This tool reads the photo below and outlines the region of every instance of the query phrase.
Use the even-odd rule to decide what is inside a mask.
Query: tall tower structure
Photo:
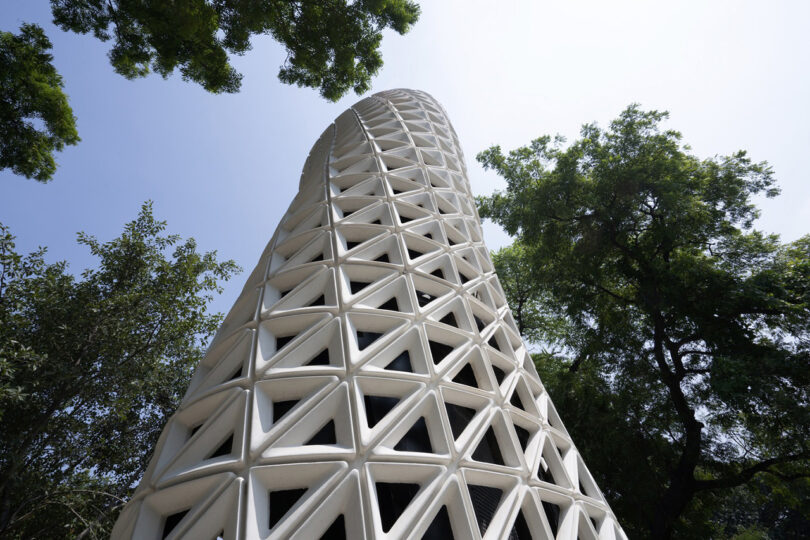
[[[625,537],[551,403],[515,325],[483,240],[458,139],[441,105],[422,91],[392,90],[364,99],[338,117],[319,138],[306,161],[296,196],[196,372],[180,408],[165,427],[143,480],[115,526],[113,538],[161,539],[370,538],[491,539],[621,539]]]

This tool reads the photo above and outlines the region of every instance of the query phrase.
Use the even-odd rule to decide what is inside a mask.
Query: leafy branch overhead
[[[599,483],[615,488],[614,508],[633,536],[714,536],[713,531],[690,532],[683,528],[711,522],[694,517],[712,496],[766,478],[799,481],[810,476],[810,246],[810,235],[787,244],[752,228],[759,213],[752,200],[755,195],[776,196],[771,167],[751,161],[743,151],[723,158],[697,159],[681,141],[680,133],[660,127],[668,114],[630,106],[606,130],[592,124],[583,126],[580,138],[566,148],[561,138],[542,137],[505,155],[497,145],[477,155],[480,162],[506,179],[506,190],[478,200],[481,216],[495,221],[520,240],[517,260],[496,256],[537,289],[527,296],[531,313],[544,313],[563,321],[550,332],[534,322],[523,334],[539,333],[539,341],[561,342],[570,375],[560,375],[570,389],[578,371],[590,389],[577,403],[583,407],[598,394],[611,405],[617,440],[636,441],[628,446],[616,443],[602,474],[617,474],[616,461],[636,459],[621,479],[611,478]],[[585,445],[600,438],[587,435],[575,438]],[[592,466],[600,458],[584,453]],[[628,449],[647,448],[646,455]],[[593,451],[605,456],[604,445]]]
[[[167,77],[177,68],[184,78],[198,83],[211,92],[238,92],[242,77],[229,62],[229,55],[241,55],[250,50],[252,36],[269,34],[286,48],[287,57],[279,72],[282,82],[320,89],[321,96],[334,102],[351,89],[359,94],[369,90],[371,77],[383,66],[379,50],[383,29],[390,28],[401,34],[406,33],[419,17],[419,5],[409,0],[318,0],[314,1],[272,0],[257,2],[238,0],[187,0],[172,2],[157,0],[134,2],[123,0],[51,0],[55,23],[63,29],[85,34],[90,33],[102,41],[112,41],[110,60],[116,71],[128,78],[142,77],[153,71]]]

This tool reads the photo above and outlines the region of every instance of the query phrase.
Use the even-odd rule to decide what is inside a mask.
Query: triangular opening
[[[276,351],[281,350],[285,346],[297,336],[297,334],[286,336],[275,336],[276,344]]]
[[[480,333],[486,326],[482,319],[475,315],[473,315],[474,320],[477,328]]]
[[[363,331],[357,330],[357,341],[359,350],[364,350],[378,339],[384,334],[376,332]]]
[[[438,364],[455,349],[452,346],[445,344],[429,340],[429,346],[431,354],[434,364]]]
[[[308,441],[303,444],[305,445],[332,445],[337,444],[334,421],[330,420]]]
[[[207,458],[209,459],[223,456],[228,455],[232,453],[233,441],[233,432],[231,435]]]
[[[355,241],[347,241],[346,243],[346,247],[347,251],[349,251],[360,245],[363,242]]]
[[[444,540],[454,538],[452,527],[446,505],[443,505],[429,526],[422,538],[430,540]]]
[[[387,364],[384,369],[388,370],[408,372],[412,373],[413,369],[410,360],[410,355],[408,350],[405,350]]]
[[[324,260],[323,253],[321,252],[319,252],[316,256],[312,258],[309,262],[313,262],[322,261]]]
[[[527,430],[517,425],[513,424],[513,426],[516,432],[518,440],[520,444],[523,451],[525,452],[527,448],[528,441],[531,433]]]
[[[553,535],[557,534],[559,525],[560,507],[553,503],[546,501],[542,501],[542,505],[545,513]]]
[[[417,290],[416,292],[417,300],[420,306],[420,307],[424,307],[437,298],[437,297],[422,291]]]
[[[234,380],[242,377],[242,365],[240,364],[229,378],[228,380]]]
[[[344,515],[340,514],[334,521],[321,537],[321,540],[346,540],[345,520]]]
[[[502,352],[503,352],[500,347],[496,338],[494,334],[489,340],[487,343],[489,346],[494,348]]]
[[[432,275],[441,279],[446,280],[445,275],[441,268],[437,268],[437,269],[430,273],[430,275]]]
[[[505,465],[496,436],[492,427],[490,426],[476,449],[472,455],[472,458],[476,461],[492,463],[498,465]]]
[[[547,463],[545,459],[539,463],[538,467],[537,476],[539,480],[552,484],[556,483],[554,478]]]
[[[301,488],[297,489],[293,489],[273,491],[269,492],[269,528],[272,529],[287,513],[303,495],[307,490],[307,488]]]
[[[509,536],[509,539],[522,540],[530,540],[532,537],[531,531],[525,518],[521,509],[516,518]]]
[[[307,305],[310,306],[325,305],[325,298],[323,294],[311,302]]]
[[[190,430],[189,439],[195,435],[197,431],[201,428],[204,423],[205,422],[202,422],[190,428]]]
[[[328,348],[325,348],[305,364],[303,364],[309,366],[322,365],[330,365],[330,360]]]
[[[300,401],[298,400],[286,400],[286,401],[273,402],[273,422],[276,423],[288,412]]]
[[[459,273],[459,279],[462,284],[465,284],[471,280],[471,278],[460,272]],[[455,245],[455,243],[451,243],[451,245]]]
[[[423,253],[410,248],[407,249],[408,257],[412,260],[413,260],[425,254]]]
[[[383,531],[388,532],[411,502],[418,492],[420,487],[418,484],[402,483],[391,483],[377,482],[376,487],[377,497]]]
[[[387,253],[384,253],[378,257],[373,261],[376,262],[390,263],[390,260]]]
[[[350,281],[349,284],[351,292],[353,295],[358,293],[371,284],[370,282]]]
[[[190,509],[188,509],[172,514],[166,517],[164,521],[164,525],[161,538],[164,539],[168,537],[175,528],[182,520],[188,513]]]
[[[371,429],[381,420],[399,403],[400,399],[396,397],[364,395],[364,401],[367,423]]]
[[[433,449],[430,440],[430,438],[425,419],[424,417],[420,417],[413,425],[397,444],[394,449],[398,451],[409,452],[433,453]]]
[[[469,424],[477,411],[474,409],[450,403],[445,403],[449,421],[454,438],[457,439]]]
[[[456,318],[453,312],[452,311],[439,320],[439,322],[448,325],[458,328],[458,323]]]
[[[475,485],[469,484],[468,488],[481,536],[484,536],[498,507],[503,494],[502,490],[494,487]]]
[[[498,367],[493,364],[491,366],[495,375],[497,381],[499,385],[502,383],[506,375],[505,371]]]
[[[388,310],[393,311],[400,311],[398,303],[396,297],[392,297],[382,304],[378,306],[377,310],[378,309]]]
[[[520,397],[517,387],[511,396],[510,403],[514,406],[525,411],[526,407]]]
[[[478,388],[478,382],[475,374],[471,364],[467,363],[456,375],[451,381],[454,382],[476,388]]]

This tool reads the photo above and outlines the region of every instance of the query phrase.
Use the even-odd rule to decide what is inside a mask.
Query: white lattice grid
[[[552,405],[518,333],[483,241],[458,140],[441,106],[429,94],[395,89],[363,100],[340,116],[319,138],[305,164],[298,193],[195,374],[183,403],[164,429],[144,479],[116,525],[114,538],[412,538],[453,536],[457,538],[564,539],[625,538]]]

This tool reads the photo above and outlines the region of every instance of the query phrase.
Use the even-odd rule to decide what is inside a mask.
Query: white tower
[[[495,539],[620,539],[625,537],[553,407],[516,328],[483,240],[459,143],[442,107],[428,94],[409,90],[392,90],[364,99],[338,117],[315,144],[304,166],[299,191],[196,372],[180,408],[165,427],[143,480],[115,526],[113,538],[162,539],[366,538]]]

